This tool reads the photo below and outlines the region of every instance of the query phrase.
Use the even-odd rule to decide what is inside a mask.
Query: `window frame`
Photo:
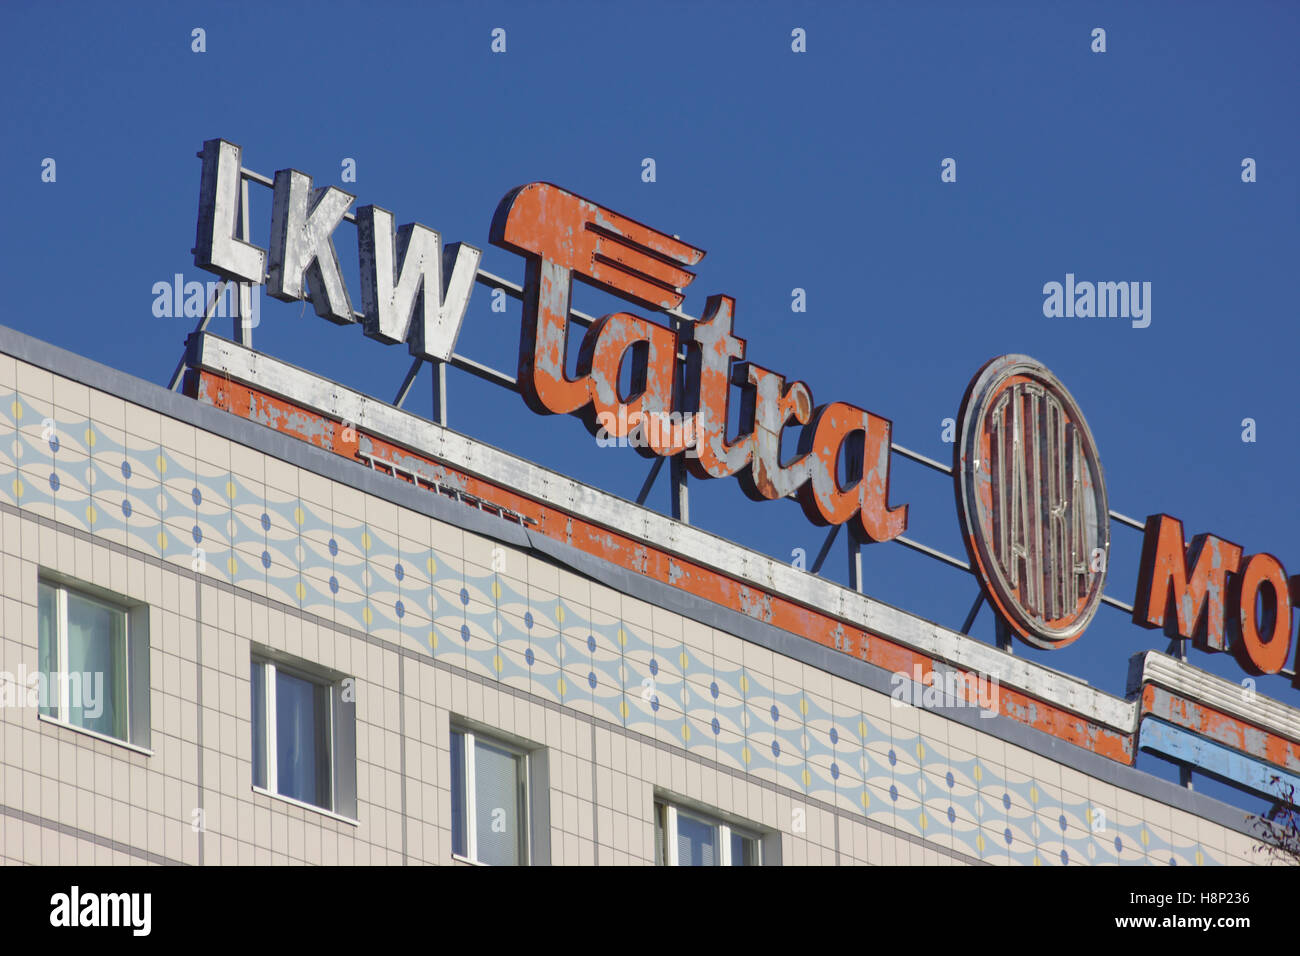
[[[46,680],[46,701],[38,707],[38,719],[151,755],[150,746],[149,626],[147,605],[59,573],[42,569],[37,574],[38,598],[38,671]],[[122,699],[113,703],[119,704],[125,728],[125,737],[75,722],[71,717],[70,680],[66,674],[69,655],[68,594],[121,616],[123,638],[122,665]],[[42,668],[39,658],[39,590],[47,586],[54,594],[54,609],[52,619],[54,660],[52,673]],[[105,679],[105,692],[112,694],[112,680]]]
[[[479,866],[493,866],[478,857],[475,756],[476,742],[481,741],[513,755],[520,770],[516,785],[520,807],[520,820],[516,821],[519,832],[519,866],[534,866],[533,828],[535,824],[533,805],[534,772],[533,763],[534,751],[522,745],[489,732],[484,732],[467,725],[452,721],[449,734],[453,748],[457,734],[461,738],[463,770],[463,791],[460,796],[461,805],[465,818],[465,854],[455,853],[453,844],[453,859]],[[453,842],[456,827],[456,820],[452,819]],[[457,759],[454,750],[450,755],[453,762]]]
[[[250,706],[253,690],[252,669],[261,667],[263,686],[263,733],[262,744],[265,761],[263,784],[258,783],[259,768],[256,764],[256,745],[250,757],[252,776],[252,790],[353,823],[357,822],[340,809],[343,799],[340,789],[341,740],[338,731],[339,690],[342,679],[316,672],[285,660],[282,655],[267,652],[254,646],[250,654]],[[311,684],[318,694],[325,725],[324,755],[326,762],[328,805],[323,805],[279,791],[277,687],[277,674],[282,673]],[[256,733],[255,710],[250,707],[250,735]],[[321,727],[315,727],[312,732],[321,733]]]
[[[654,799],[654,816],[656,827],[656,836],[663,843],[655,848],[656,862],[666,866],[683,866],[679,859],[678,840],[678,812],[713,828],[716,853],[714,866],[732,866],[731,840],[734,835],[751,842],[754,848],[755,859],[753,866],[765,866],[764,834],[751,827],[734,824],[718,814],[698,809],[695,805],[679,801],[669,797],[657,795]]]

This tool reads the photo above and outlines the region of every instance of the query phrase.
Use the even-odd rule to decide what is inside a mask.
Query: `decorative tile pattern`
[[[1197,865],[1219,862],[1206,847],[1110,810],[1104,824],[1089,801],[901,726],[832,701],[753,666],[728,662],[688,637],[672,638],[560,597],[530,597],[526,582],[505,572],[511,555],[494,547],[491,567],[481,567],[441,548],[305,499],[234,469],[186,459],[157,443],[91,420],[57,422],[21,394],[0,395],[0,500],[163,559],[187,565],[242,588],[397,643],[407,642],[465,670],[655,738],[698,755],[980,859],[1023,864],[1130,863]]]

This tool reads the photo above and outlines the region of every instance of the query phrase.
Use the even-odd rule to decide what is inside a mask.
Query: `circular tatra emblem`
[[[1109,546],[1108,504],[1102,470],[1093,438],[1075,400],[1048,369],[1025,355],[1005,355],[986,362],[968,387],[960,411],[960,433],[953,453],[956,496],[969,556],[997,613],[1027,642],[1041,648],[1063,647],[1083,635],[1103,596]]]

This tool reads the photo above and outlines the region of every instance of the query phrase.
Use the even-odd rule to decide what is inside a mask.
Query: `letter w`
[[[468,304],[482,250],[464,243],[452,243],[444,251],[439,233],[419,224],[407,224],[395,233],[393,214],[371,204],[357,209],[357,224],[365,335],[389,343],[408,341],[411,355],[444,361],[451,359]]]

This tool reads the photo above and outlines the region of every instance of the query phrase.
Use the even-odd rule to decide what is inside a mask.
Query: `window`
[[[101,591],[58,578],[42,576],[38,580],[38,609],[39,713],[50,719],[100,735],[147,748],[149,743],[148,607],[131,604]]]
[[[253,653],[250,670],[253,780],[253,788],[352,818],[356,815],[355,758],[355,710],[351,682],[313,669],[308,665],[282,658]]]
[[[753,831],[736,827],[717,818],[667,801],[657,800],[655,806],[656,865],[683,866],[757,866],[762,864],[762,838]]]
[[[530,802],[530,787],[540,782],[545,794],[543,774],[537,774],[537,780],[530,780],[530,771],[540,770],[538,756],[522,748],[467,729],[453,727],[451,735],[451,772],[453,853],[460,858],[485,865],[527,865],[535,861],[530,833],[530,803],[544,804],[545,798]],[[548,829],[539,822],[538,830]]]

